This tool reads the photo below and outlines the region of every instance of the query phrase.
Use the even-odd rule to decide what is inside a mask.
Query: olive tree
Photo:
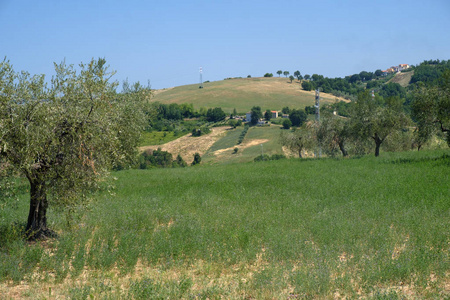
[[[100,180],[104,178],[112,168],[125,164],[136,157],[136,149],[145,119],[141,105],[149,96],[148,90],[141,88],[139,83],[120,95],[116,91],[117,82],[110,81],[115,72],[110,72],[104,59],[92,60],[87,64],[80,63],[78,72],[72,65],[55,64],[56,75],[51,79],[49,88],[43,75],[30,76],[27,72],[16,73],[9,62],[5,60],[0,63],[0,155],[7,165],[13,168],[29,181],[30,203],[26,230],[29,240],[54,235],[54,232],[47,227],[47,211],[49,204],[66,208],[70,208],[88,199],[89,193],[99,187]]]
[[[334,115],[328,112],[325,112],[321,119],[321,121],[317,133],[317,138],[322,148],[328,155],[333,156],[340,150],[343,156],[348,156],[348,152],[346,148],[346,143],[350,136],[350,130],[347,119],[339,116]]]
[[[377,97],[374,99],[370,96],[368,90],[359,94],[356,102],[353,106],[350,122],[352,136],[356,139],[372,139],[375,144],[375,156],[379,156],[381,145],[391,133],[404,127],[409,123],[409,120],[403,111],[402,104],[402,100],[398,97],[391,97],[386,99],[385,103],[379,103],[383,101]]]
[[[281,133],[279,138],[281,145],[298,154],[299,158],[302,158],[302,151],[307,150],[315,149],[317,142],[316,143],[315,129],[313,125],[309,124],[306,124],[300,128],[291,131],[287,131],[283,130]]]
[[[432,87],[420,87],[414,94],[414,99],[412,103],[412,116],[417,123],[417,135],[418,149],[420,150],[421,146],[434,134],[439,131],[446,135],[447,143],[450,147],[450,70],[443,73],[440,79],[439,85]]]

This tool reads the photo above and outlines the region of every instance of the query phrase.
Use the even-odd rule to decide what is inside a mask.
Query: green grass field
[[[286,106],[293,108],[303,108],[306,106],[314,105],[314,91],[309,92],[302,90],[300,83],[297,80],[290,83],[289,79],[274,77],[272,78],[252,78],[234,79],[205,83],[203,89],[199,89],[197,85],[191,85],[181,86],[157,92],[152,100],[164,103],[193,103],[195,110],[204,107],[220,107],[227,113],[231,113],[235,107],[237,112],[242,114],[249,111],[254,106],[259,106],[264,110],[280,110]],[[337,97],[327,94],[321,93],[322,103],[334,103]]]
[[[59,233],[59,239],[29,244],[21,240],[19,234],[28,213],[26,185],[16,207],[8,207],[0,219],[0,298],[7,298],[140,299],[314,299],[348,298],[391,299],[414,298],[442,299],[450,296],[449,252],[450,234],[450,192],[449,187],[450,157],[448,151],[384,153],[379,158],[367,157],[348,159],[292,159],[254,163],[242,163],[173,169],[134,170],[116,172],[116,193],[99,192],[86,212],[76,211],[73,216],[72,226],[68,226],[63,213],[50,210],[49,225]],[[232,133],[216,149],[232,147],[237,133]],[[265,133],[256,128],[249,130],[248,135],[263,139]]]
[[[140,142],[140,146],[160,145],[174,140],[178,138],[183,135],[178,135],[176,136],[173,131],[154,131],[150,132],[144,131],[142,133],[142,137]]]

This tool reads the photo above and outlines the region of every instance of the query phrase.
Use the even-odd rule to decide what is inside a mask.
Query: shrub
[[[187,165],[187,164],[179,154],[176,159],[176,160],[173,161],[173,167],[186,167]]]
[[[254,160],[255,162],[262,161],[269,161],[270,159],[270,157],[266,154],[262,155],[260,155],[255,158]]]
[[[193,166],[196,165],[200,164],[201,160],[201,157],[199,153],[195,153],[194,155],[194,159],[191,165]]]
[[[286,156],[282,154],[273,154],[270,158],[270,160],[275,160],[286,159]]]
[[[173,159],[172,154],[166,151],[162,151],[160,147],[156,150],[151,151],[153,150],[143,152],[140,156],[139,159],[139,168],[142,169],[148,169],[153,167],[162,168],[172,167],[173,161]]]
[[[288,119],[284,119],[282,123],[283,128],[286,129],[290,129],[291,125],[292,127],[292,122]]]
[[[302,84],[302,88],[307,91],[311,91],[313,88],[312,84],[310,83],[312,82],[307,81],[303,81]]]
[[[206,134],[210,133],[211,130],[207,127],[203,127],[201,128],[196,128],[192,130],[192,136],[194,137],[198,137],[203,135]]]

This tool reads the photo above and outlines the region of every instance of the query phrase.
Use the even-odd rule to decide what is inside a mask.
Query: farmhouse
[[[251,112],[247,112],[246,115],[245,121],[247,122],[251,122],[251,117],[252,113]]]
[[[272,117],[273,119],[278,118],[278,111],[271,111],[272,115]]]
[[[407,64],[400,64],[398,68],[399,68],[399,71],[405,70],[411,67]]]

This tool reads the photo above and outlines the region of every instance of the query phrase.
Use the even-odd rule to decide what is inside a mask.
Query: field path
[[[192,133],[187,135],[179,138],[175,140],[162,145],[156,145],[140,147],[139,150],[142,151],[151,150],[155,150],[159,148],[172,154],[174,159],[175,159],[178,154],[189,164],[193,159],[194,154],[197,152],[202,156],[215,142],[223,136],[230,127],[213,127],[209,134],[198,137],[192,137]]]

